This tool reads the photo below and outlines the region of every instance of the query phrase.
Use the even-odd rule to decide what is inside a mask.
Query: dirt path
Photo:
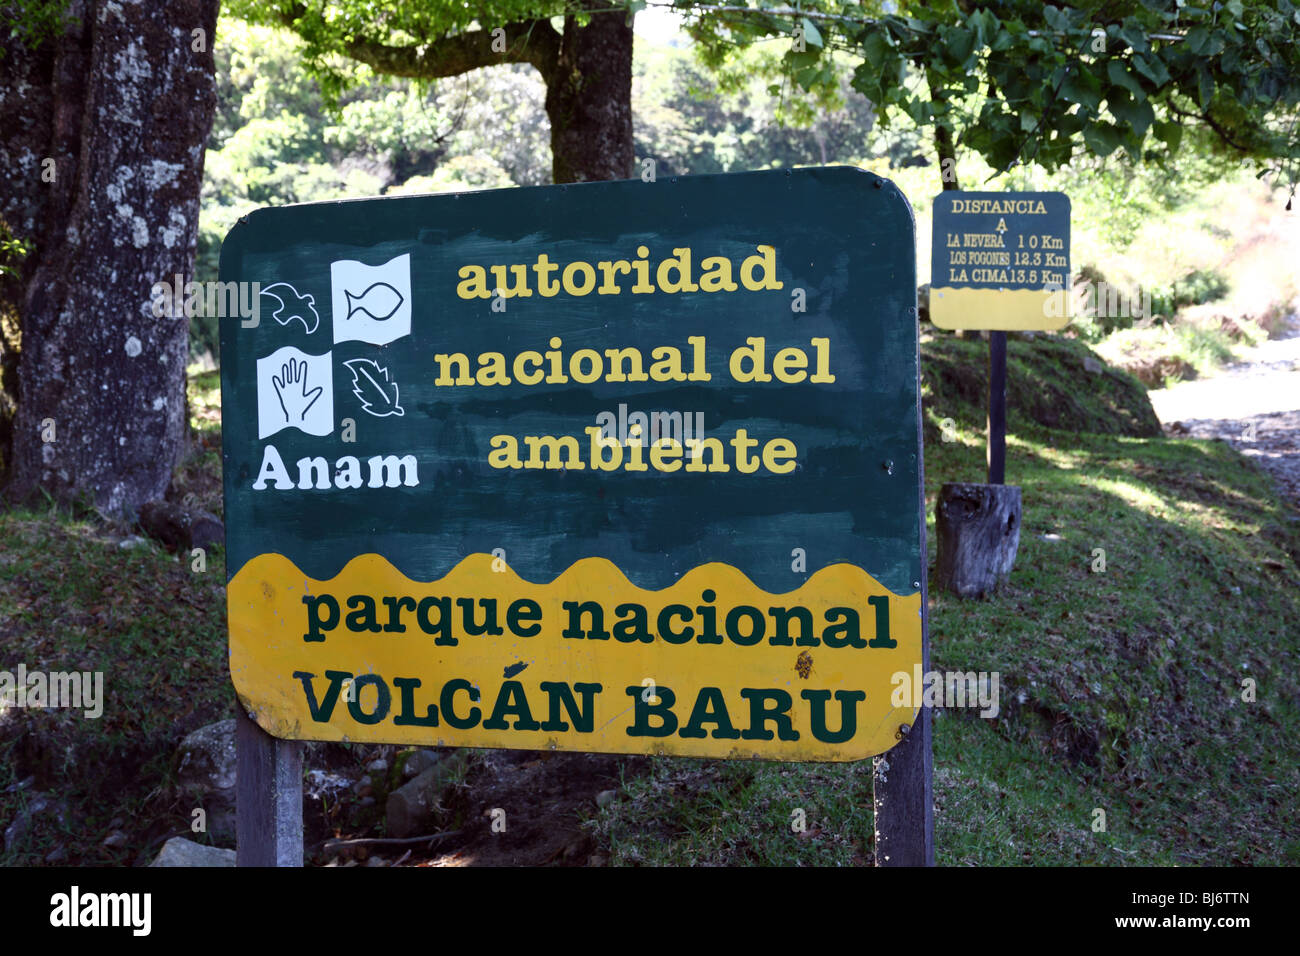
[[[1167,432],[1205,438],[1223,438],[1273,476],[1283,496],[1300,513],[1300,318],[1292,316],[1288,332],[1249,351],[1242,361],[1228,366],[1212,377],[1149,392],[1152,403]]]

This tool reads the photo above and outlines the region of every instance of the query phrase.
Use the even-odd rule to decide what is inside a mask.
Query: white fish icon
[[[402,305],[405,300],[401,293],[389,283],[380,281],[372,284],[358,295],[345,290],[347,310],[346,320],[352,319],[355,314],[361,313],[376,321],[384,321],[392,317]]]
[[[410,334],[412,310],[411,254],[405,253],[378,265],[372,265],[356,260],[336,260],[330,263],[331,281],[331,305],[334,342],[358,341],[376,345],[384,345]]]

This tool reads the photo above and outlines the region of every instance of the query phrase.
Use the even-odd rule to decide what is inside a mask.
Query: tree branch
[[[948,124],[946,118],[938,115],[939,111],[946,106],[946,95],[941,85],[933,74],[927,70],[926,80],[930,93],[931,102],[935,105],[934,136],[936,151],[938,155],[942,191],[959,190],[960,186],[957,179],[955,145],[951,128]],[[945,169],[945,161],[949,162],[952,175],[950,180]]]
[[[530,63],[547,77],[559,56],[561,37],[546,18],[506,24],[500,27],[504,32],[504,50],[493,50],[495,27],[451,34],[420,44],[405,46],[391,46],[370,38],[356,37],[341,44],[342,52],[380,73],[394,76],[431,79],[459,75],[483,67],[506,63]],[[297,33],[296,24],[310,13],[305,4],[297,3],[277,12],[280,23]]]
[[[549,74],[558,57],[561,39],[560,35],[547,20],[534,20],[504,25],[505,50],[499,52],[492,49],[493,31],[482,29],[449,35],[422,45],[392,47],[370,39],[358,38],[344,44],[344,52],[383,74],[415,78],[438,78],[459,75],[483,67],[509,62],[532,64],[544,77]]]
[[[1201,120],[1227,145],[1247,155],[1253,153],[1250,148],[1234,141],[1227,130],[1209,116],[1208,111],[1192,112],[1182,110],[1175,106],[1172,101],[1166,101],[1166,107],[1170,112],[1179,117],[1194,120]]]

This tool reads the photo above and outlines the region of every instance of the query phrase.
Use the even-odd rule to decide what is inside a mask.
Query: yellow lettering
[[[610,370],[606,379],[611,382],[643,382],[649,380],[643,369],[643,357],[641,352],[638,348],[605,349],[606,356],[610,359]],[[627,374],[623,373],[624,359],[628,359],[628,365],[634,367]]]
[[[707,293],[726,291],[736,291],[738,287],[732,278],[732,265],[730,259],[720,256],[706,257],[701,263],[703,271],[700,280],[701,290]]]
[[[603,360],[601,354],[592,349],[580,349],[570,357],[569,368],[570,375],[576,382],[588,384],[599,380],[603,374]],[[590,367],[589,371],[583,372],[581,367],[584,362],[589,363]]]
[[[732,377],[736,382],[764,382],[771,381],[771,376],[765,371],[765,339],[758,337],[746,337],[747,345],[736,348],[731,355],[729,366]],[[747,358],[750,362],[750,370],[746,371],[742,364]]]
[[[434,386],[465,385],[475,385],[475,380],[470,376],[468,356],[463,353],[454,353],[452,354],[437,354],[433,357],[439,368],[439,374]],[[450,370],[453,363],[457,366],[458,374],[453,381]]]
[[[540,368],[544,358],[538,351],[528,350],[520,353],[516,356],[513,365],[513,369],[515,380],[524,385],[535,385],[543,380],[544,374]],[[530,372],[525,371],[525,366],[530,363],[536,371]]]
[[[741,280],[746,288],[753,291],[765,290],[781,290],[784,284],[775,278],[775,248],[769,245],[757,245],[758,253],[745,259],[741,267]],[[754,270],[762,267],[763,275],[762,280],[754,278]]]
[[[483,298],[491,298],[492,293],[488,286],[486,272],[481,266],[471,265],[464,265],[458,272],[458,277],[462,280],[457,287],[457,296],[462,299]]]
[[[684,381],[688,379],[682,368],[682,358],[680,350],[673,347],[660,346],[652,349],[651,358],[655,361],[650,370],[650,378],[655,381]]]
[[[708,437],[702,439],[690,438],[686,443],[691,450],[691,456],[684,469],[688,472],[726,472],[730,470],[730,466],[725,462],[725,453],[722,442],[718,438]],[[704,453],[706,449],[710,452],[710,458],[706,466]]]
[[[660,438],[654,442],[650,454],[651,465],[658,471],[667,472],[676,472],[682,467],[681,461],[674,459],[679,459],[683,450],[681,444],[672,438]],[[664,462],[668,459],[669,463]]]
[[[512,266],[496,265],[491,267],[495,284],[494,288],[500,290],[504,298],[519,297],[531,297],[532,292],[527,283],[527,266],[522,264],[510,265]],[[513,274],[515,283],[513,288],[508,286],[506,277],[507,269]]]
[[[600,261],[596,264],[603,274],[603,281],[597,292],[601,295],[620,295],[621,289],[615,282],[615,276],[620,273],[629,275],[631,271],[631,265],[627,260]]]
[[[527,469],[538,469],[545,468],[555,470],[567,469],[576,470],[584,470],[585,466],[581,460],[579,445],[577,439],[572,436],[525,436],[524,440],[529,449],[529,458],[523,466]],[[543,464],[541,452],[544,448],[548,452],[547,461]],[[565,461],[559,460],[563,449]]]
[[[603,438],[601,427],[592,426],[585,429],[585,433],[589,436],[589,455],[592,469],[596,471],[615,471],[619,469],[622,463],[623,455],[623,447],[618,440],[612,438]],[[607,461],[605,452],[610,452],[610,457]]]
[[[498,352],[483,353],[478,356],[479,368],[476,375],[477,383],[484,386],[495,385],[507,385],[512,384],[506,372],[506,363],[505,356]]]
[[[518,469],[522,467],[518,454],[518,444],[514,436],[504,435],[495,435],[490,440],[491,450],[488,457],[489,465],[494,468],[507,468]]]
[[[836,380],[834,375],[829,372],[829,338],[812,338],[810,341],[816,352],[816,371],[808,380],[812,383],[831,383]]]
[[[776,353],[773,360],[773,372],[778,380],[785,383],[795,383],[805,380],[808,356],[801,349],[792,347],[783,349]]]
[[[631,290],[633,294],[641,294],[652,293],[656,290],[649,280],[649,264],[645,260],[649,253],[648,247],[642,245],[637,248],[637,255],[639,259],[631,264],[638,280]]]
[[[797,454],[796,447],[792,441],[782,438],[775,438],[766,443],[763,452],[763,464],[766,469],[775,474],[785,474],[793,471],[796,466],[794,459]]]
[[[579,261],[568,264],[563,271],[562,280],[565,291],[571,295],[578,296],[584,296],[590,293],[596,284],[596,276],[595,271],[589,263]],[[580,286],[575,280],[575,275],[581,273],[584,278]]]
[[[560,287],[560,282],[548,281],[548,276],[558,269],[558,265],[550,262],[548,256],[544,253],[539,255],[537,261],[534,265],[534,271],[537,277],[539,293],[544,297],[552,297],[558,294]]]
[[[672,249],[675,258],[666,259],[659,264],[656,274],[657,283],[661,290],[668,293],[685,292],[695,292],[699,287],[691,280],[691,251],[689,247]],[[678,278],[675,282],[669,278],[669,272],[674,269],[678,272]]]

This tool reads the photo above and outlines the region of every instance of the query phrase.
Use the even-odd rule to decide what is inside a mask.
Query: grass
[[[226,672],[223,560],[219,550],[209,553],[204,573],[147,542],[125,550],[119,546],[120,529],[54,510],[0,512],[0,668],[12,672],[20,662],[30,670],[103,672],[103,716],[88,720],[81,711],[50,708],[0,711],[0,820],[7,824],[40,792],[50,793],[67,804],[61,822],[45,816],[32,830],[31,839],[0,854],[0,864],[38,864],[57,847],[64,847],[64,864],[107,865],[134,863],[139,852],[167,833],[189,832],[189,807],[171,807],[167,792],[174,748],[184,733],[228,715],[234,700]],[[111,829],[122,829],[130,838],[122,848],[100,846]]]
[[[1074,827],[1088,826],[1091,807],[1107,810],[1107,839],[1123,839],[1135,862],[1224,863],[1294,862],[1298,813],[1282,792],[1300,782],[1299,708],[1294,662],[1300,639],[1300,534],[1265,476],[1224,444],[1085,435],[1064,443],[1058,433],[1026,430],[1009,445],[1008,475],[1025,490],[1020,554],[1010,586],[988,602],[965,602],[939,595],[932,606],[934,657],[940,667],[1001,672],[1004,709],[998,720],[963,728],[964,744],[974,745],[977,779],[996,782],[1003,759],[980,759],[983,745],[1020,749],[1034,756],[1029,769],[1063,777],[1054,788],[1063,802],[1039,801],[1031,807],[1037,819],[1059,823],[1060,839],[1035,841],[1039,862],[1088,862],[1096,851],[1074,846]],[[979,437],[965,434],[963,441],[930,451],[931,508],[935,481],[952,470],[978,474],[982,459]],[[965,721],[943,721],[937,766],[946,771],[955,752],[942,738]],[[1252,678],[1259,689],[1256,703],[1242,701],[1243,678]]]
[[[1015,335],[1007,337],[1007,399],[1009,432],[1037,425],[1068,432],[1085,432],[1154,437],[1162,432],[1141,383],[1127,373],[1107,367],[1102,359],[1080,342],[1071,339],[1038,336],[1031,339]],[[942,442],[944,421],[984,429],[987,411],[989,346],[986,341],[939,332],[921,340],[923,399],[937,413],[926,422],[926,446]]]
[[[1300,692],[1294,670],[1300,636],[1300,529],[1257,468],[1223,444],[1150,437],[1140,389],[1122,372],[1088,372],[1079,343],[1012,340],[1007,474],[1024,492],[1023,528],[1016,570],[1008,587],[984,602],[932,597],[932,655],[936,668],[999,672],[1002,710],[992,721],[945,711],[935,721],[935,782],[938,861],[949,865],[1299,863]],[[119,865],[147,860],[166,836],[189,832],[190,810],[171,797],[172,753],[184,733],[230,714],[234,702],[227,678],[222,555],[214,552],[203,574],[151,544],[124,550],[117,543],[130,530],[52,509],[0,512],[0,668],[103,670],[107,702],[102,719],[88,720],[66,711],[5,711],[0,717],[0,823],[8,824],[39,791],[65,801],[64,818],[41,817],[27,842],[0,855],[0,864],[40,863],[62,846],[61,863]],[[624,780],[619,797],[586,821],[613,864],[848,865],[871,860],[870,764],[820,765],[651,758]],[[928,515],[941,482],[983,478],[982,342],[947,337],[925,343]],[[190,381],[195,451],[176,476],[181,491],[220,508],[216,375],[205,372]],[[101,845],[111,828],[129,834],[122,848]],[[1255,680],[1257,701],[1242,701],[1242,679]],[[1106,570],[1092,570],[1102,548]]]
[[[612,865],[857,865],[869,860],[872,831],[871,814],[862,812],[862,803],[870,799],[871,764],[782,764],[653,757],[647,774],[624,782],[622,797],[605,808],[591,823],[601,840],[612,848]]]
[[[189,374],[187,394],[194,440],[192,450],[174,474],[172,493],[177,498],[218,516],[222,516],[220,384],[219,370],[203,370],[192,366]]]
[[[1226,324],[1214,316],[1181,315],[1172,321],[1116,331],[1096,345],[1097,353],[1111,363],[1141,375],[1150,387],[1167,387],[1180,381],[1208,376],[1224,365],[1240,359],[1242,350],[1258,345],[1269,338],[1270,331],[1251,319],[1239,317]],[[1269,328],[1281,328],[1281,321],[1270,323]]]
[[[931,596],[932,651],[935,668],[1000,673],[1001,714],[988,721],[957,712],[941,713],[934,724],[937,862],[957,865],[1282,864],[1300,862],[1300,811],[1290,796],[1300,784],[1300,692],[1294,668],[1300,644],[1300,531],[1263,474],[1223,443],[1064,432],[1022,420],[1008,439],[1008,480],[1023,487],[1024,507],[1020,552],[1010,585],[987,601]],[[616,864],[847,863],[870,853],[870,779],[867,766],[781,765],[656,758],[649,775],[627,782],[624,799],[593,815],[590,824]],[[983,431],[958,424],[950,441],[927,444],[927,514],[941,482],[983,478]],[[969,423],[977,413],[935,401],[932,393],[927,430],[939,431],[941,417]],[[789,813],[800,805],[819,826],[814,837],[791,832]],[[1255,681],[1257,701],[1243,701],[1243,679]],[[933,392],[956,395],[953,381],[938,381]],[[1075,394],[1087,392],[1075,375]]]

